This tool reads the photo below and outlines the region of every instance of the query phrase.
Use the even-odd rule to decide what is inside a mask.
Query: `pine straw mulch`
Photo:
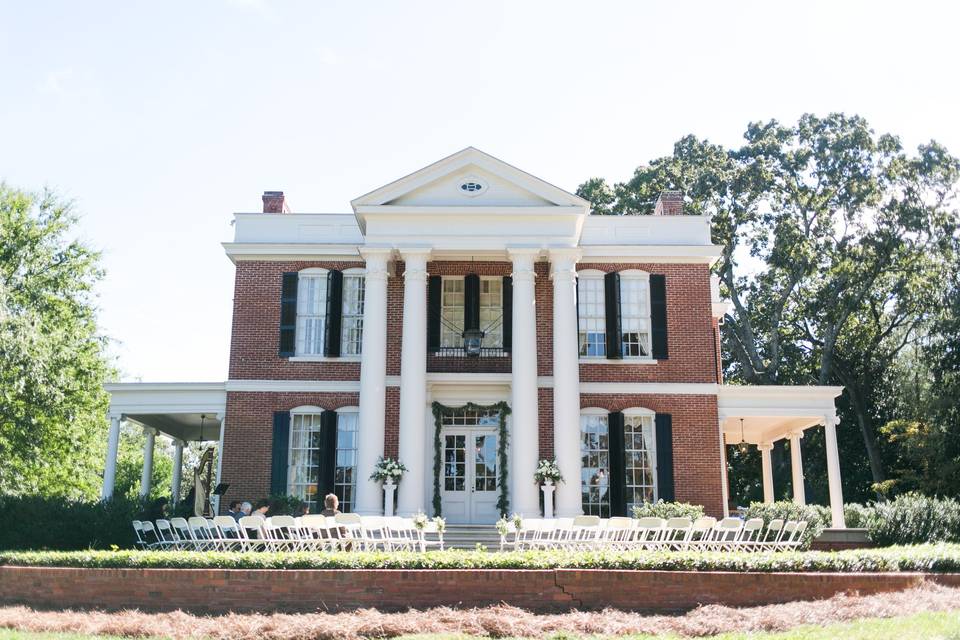
[[[825,600],[743,608],[734,608],[718,605],[704,606],[683,615],[646,615],[616,610],[543,615],[504,605],[491,607],[461,610],[444,607],[403,613],[382,613],[370,608],[349,613],[193,615],[179,611],[171,613],[148,613],[132,610],[111,613],[99,611],[44,611],[21,607],[0,607],[0,628],[37,632],[65,632],[115,636],[268,640],[351,640],[364,638],[390,638],[411,633],[455,633],[491,637],[538,637],[562,632],[579,635],[671,634],[699,637],[734,631],[780,631],[807,624],[823,625],[861,618],[884,618],[933,611],[957,610],[960,618],[960,589],[925,583],[908,590],[869,596],[839,595]]]

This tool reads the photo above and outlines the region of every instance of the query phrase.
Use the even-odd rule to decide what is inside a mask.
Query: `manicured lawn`
[[[914,640],[960,640],[960,612],[925,613],[897,618],[881,619],[867,619],[821,627],[815,626],[802,626],[786,632],[768,633],[737,633],[708,636],[714,640],[833,640],[840,637],[846,640],[900,640],[907,638]],[[0,640],[115,640],[114,636],[96,636],[68,634],[27,633],[0,629]],[[402,636],[403,640],[473,640],[476,636],[439,634]],[[623,636],[636,640],[647,640],[654,638],[661,640],[678,640],[682,636],[669,635],[665,636]],[[577,636],[561,633],[545,637],[558,640]]]
[[[602,551],[590,552],[538,551],[488,553],[475,551],[391,552],[300,552],[296,553],[163,551],[30,551],[0,552],[0,565],[98,568],[350,569],[524,569],[589,568],[622,570],[805,572],[817,571],[864,572],[916,571],[921,572],[960,572],[960,544],[944,543],[831,552],[766,552],[632,551],[624,552]]]

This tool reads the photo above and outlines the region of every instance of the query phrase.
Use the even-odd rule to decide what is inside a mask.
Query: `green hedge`
[[[960,542],[960,501],[948,498],[933,498],[913,493],[897,496],[893,501],[876,503],[867,518],[867,534],[871,541],[880,546],[929,542]]]
[[[133,546],[134,536],[131,521],[139,517],[144,508],[140,501],[117,497],[109,501],[72,501],[61,498],[34,496],[0,496],[0,549],[56,549],[60,550],[99,549],[108,549],[112,547],[129,548]]]
[[[686,503],[676,502],[667,502],[659,500],[655,503],[645,503],[633,507],[632,511],[635,518],[648,517],[657,517],[665,519],[676,517],[689,517],[692,521],[705,515],[703,506]]]
[[[495,553],[453,550],[422,553],[408,552],[320,552],[306,553],[151,551],[17,552],[0,552],[0,565],[99,568],[212,568],[235,569],[547,569],[563,568],[702,571],[758,571],[762,572],[799,571],[883,572],[900,571],[960,572],[960,545],[943,544],[825,552],[752,553],[748,552],[669,552],[641,551],[619,552],[604,551],[592,552],[536,551]]]

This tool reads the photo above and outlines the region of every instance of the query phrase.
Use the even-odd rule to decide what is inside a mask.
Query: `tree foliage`
[[[960,162],[935,141],[920,146],[910,154],[895,135],[876,134],[862,117],[834,113],[823,117],[806,114],[790,125],[773,120],[748,124],[741,147],[732,150],[689,135],[678,141],[670,155],[638,167],[630,180],[610,186],[599,177],[586,181],[577,194],[596,201],[595,214],[649,215],[660,190],[681,190],[686,196],[686,212],[711,216],[713,241],[724,249],[714,269],[734,310],[724,318],[723,335],[727,379],[752,384],[842,384],[846,391],[841,406],[840,440],[848,443],[851,428],[859,431],[869,468],[869,484],[880,486],[888,479],[891,439],[880,439],[880,427],[897,416],[890,373],[904,352],[945,321],[930,303],[938,297],[951,273],[955,273],[956,201]]]
[[[0,184],[0,461],[0,495],[34,494],[74,497],[95,496],[99,490],[107,400],[102,384],[112,372],[104,355],[105,339],[97,329],[93,288],[102,275],[98,253],[73,237],[77,220],[70,205],[57,198],[49,191],[35,195]]]

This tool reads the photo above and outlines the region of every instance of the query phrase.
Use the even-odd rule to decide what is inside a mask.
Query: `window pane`
[[[358,413],[340,413],[337,420],[337,443],[334,491],[340,502],[340,510],[344,512],[351,512],[353,505],[352,498],[355,489],[356,443],[356,436],[358,425]]]
[[[441,311],[441,347],[450,348],[462,348],[462,338],[464,311],[464,277],[442,277]]]
[[[498,277],[481,277],[480,282],[480,304],[479,308],[480,328],[485,334],[483,340],[483,347],[499,348],[503,346],[503,331],[502,278]]]
[[[582,507],[585,514],[609,517],[610,513],[608,450],[608,417],[604,415],[581,415],[581,485]]]
[[[296,355],[319,355],[323,353],[323,345],[327,291],[327,274],[316,274],[304,275],[301,274],[298,279],[296,335]]]
[[[648,416],[629,416],[625,418],[624,433],[626,488],[626,499],[628,511],[635,505],[654,501],[656,496],[655,477],[655,451],[653,437],[653,418]]]
[[[341,355],[361,355],[363,320],[365,283],[365,277],[361,274],[349,274],[344,276],[343,281],[342,319],[341,332]]]
[[[579,352],[581,356],[592,357],[605,357],[606,353],[604,281],[601,277],[593,276],[584,276],[579,279],[578,290],[579,340]]]
[[[650,320],[649,287],[647,278],[629,277],[621,277],[620,291],[621,295],[621,340],[624,357],[634,357],[643,358],[650,357],[651,352],[650,341]]]

